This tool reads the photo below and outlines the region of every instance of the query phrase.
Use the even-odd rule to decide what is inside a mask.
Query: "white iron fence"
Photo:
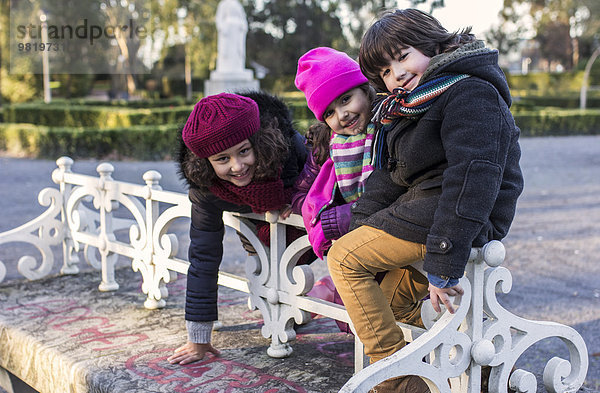
[[[445,313],[438,315],[427,302],[423,309],[423,317],[427,330],[401,325],[410,344],[392,356],[363,369],[362,343],[355,339],[355,375],[342,387],[341,392],[366,392],[382,380],[401,375],[418,375],[425,379],[433,392],[480,392],[482,367],[490,367],[489,392],[505,392],[508,386],[518,392],[535,392],[538,384],[533,373],[513,367],[523,352],[539,341],[551,337],[559,337],[568,348],[570,360],[553,357],[544,368],[543,381],[548,392],[575,392],[583,383],[588,369],[588,356],[585,342],[573,328],[556,323],[525,320],[510,313],[500,306],[496,298],[497,290],[508,294],[513,280],[508,269],[501,267],[505,254],[504,245],[494,240],[480,249],[473,249],[462,284],[466,294],[454,300],[458,306],[456,314]],[[60,188],[43,188],[38,197],[40,204],[49,207],[39,217],[17,228],[0,234],[0,245],[13,242],[29,243],[38,249],[42,260],[30,255],[20,257],[17,270],[28,279],[39,279],[49,274],[55,263],[51,247],[61,245],[63,253],[61,273],[78,274],[79,250],[89,264],[101,271],[100,291],[116,290],[115,264],[119,255],[131,258],[133,270],[142,274],[142,290],[147,296],[144,306],[152,309],[164,307],[168,294],[166,283],[173,279],[175,272],[186,274],[190,263],[177,257],[179,240],[170,228],[176,219],[189,218],[191,205],[186,194],[163,191],[159,184],[162,175],[155,171],[144,172],[145,186],[112,180],[113,165],[104,162],[97,167],[98,178],[71,172],[73,159],[61,156],[51,177]],[[249,256],[246,263],[246,278],[223,272],[219,273],[219,284],[249,293],[249,307],[259,309],[264,319],[263,336],[272,340],[267,352],[272,357],[283,358],[292,353],[291,341],[295,338],[294,324],[308,323],[312,312],[352,324],[343,306],[306,296],[314,284],[313,270],[307,265],[296,266],[298,259],[310,246],[306,235],[286,246],[286,224],[303,228],[302,217],[295,215],[281,222],[276,213],[256,214],[240,214],[225,212],[225,224],[243,234],[254,246],[257,255]],[[266,247],[258,240],[251,220],[261,220],[270,223],[271,248]],[[119,218],[114,213],[123,207],[128,211],[128,218]],[[118,238],[116,232],[128,229],[128,241]],[[0,260],[0,283],[5,279],[6,267]]]

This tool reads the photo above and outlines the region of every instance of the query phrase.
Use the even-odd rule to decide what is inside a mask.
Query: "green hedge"
[[[600,97],[588,98],[588,108],[584,111],[577,109],[565,109],[569,108],[579,108],[579,98],[567,97],[529,97],[525,99],[516,101],[512,109],[515,121],[522,131],[522,136],[586,135],[600,134],[600,109],[595,109],[600,107]],[[303,134],[310,125],[316,121],[311,111],[307,107],[303,97],[302,99],[288,98],[284,99],[292,111],[295,127]],[[545,104],[553,104],[554,107],[538,108]]]
[[[71,105],[21,104],[16,105],[10,105],[4,108],[4,121],[8,123],[27,123],[52,127],[91,127],[99,129],[106,128],[122,128],[140,125],[171,124],[178,124],[186,121],[193,107],[189,106],[164,107],[156,108],[126,108],[99,106]]]
[[[76,158],[158,160],[172,159],[178,148],[177,136],[183,125],[179,124],[174,124],[105,129],[36,126],[31,124],[0,123],[0,150],[7,152],[11,156],[55,159],[64,155]]]
[[[305,101],[303,102],[286,102],[290,110],[291,115],[293,120],[297,121],[310,120],[316,120],[314,115],[309,109]]]
[[[161,125],[139,125],[127,127],[113,127],[102,129],[91,127],[53,127],[14,123],[0,123],[0,150],[10,156],[16,156],[55,159],[63,155],[67,155],[76,158],[156,160],[172,159],[177,147],[177,137],[185,121]],[[543,110],[533,111],[521,111],[514,114],[517,125],[521,128],[523,136],[591,135],[600,134],[600,109],[590,109],[583,111],[576,109],[567,110],[556,108],[548,108]],[[314,120],[312,115],[308,118],[295,118],[294,124],[299,131],[303,133]]]
[[[593,135],[600,134],[600,109],[588,109],[583,111],[578,109],[571,109],[547,108],[542,110],[518,112],[514,114],[515,122],[521,129],[523,136],[548,136],[571,135]]]
[[[583,71],[577,71],[573,72],[554,73],[542,72],[532,72],[524,75],[516,74],[518,75],[508,74],[507,78],[508,83],[512,91],[520,90],[525,91],[535,91],[555,95],[562,94],[569,91],[579,91],[583,81]],[[593,85],[596,84],[596,80],[593,79],[589,82]]]
[[[0,120],[9,123],[26,123],[52,127],[84,127],[101,129],[108,128],[123,128],[140,125],[167,124],[180,124],[186,121],[193,107],[193,104],[185,104],[185,99],[175,99],[153,100],[146,101],[148,105],[144,106],[141,101],[128,103],[123,101],[115,101],[109,102],[78,100],[62,100],[58,99],[49,104],[41,103],[33,103],[10,105],[3,107]],[[304,131],[311,123],[315,121],[314,116],[307,106],[304,96],[300,94],[286,94],[283,97],[300,132]]]
[[[532,109],[537,107],[541,109],[545,107],[556,107],[566,109],[570,108],[572,109],[579,108],[580,104],[580,99],[579,95],[569,94],[571,95],[559,96],[534,96],[530,95],[523,97],[514,97],[513,106],[513,110],[520,110],[524,108]],[[587,95],[586,104],[586,108],[600,108],[600,96],[596,95],[592,96]]]
[[[576,109],[546,108],[541,110],[525,110],[516,112],[513,114],[516,123],[521,130],[521,136],[556,136],[579,135],[595,135],[600,134],[600,109],[588,109],[584,111]],[[316,121],[313,116],[312,118],[295,120],[293,125],[303,134],[309,126]]]
[[[189,105],[193,105],[200,99],[189,101],[184,98],[186,97],[178,96],[177,97],[158,99],[127,100],[123,99],[110,100],[110,101],[94,99],[75,99],[53,98],[50,104],[43,104],[49,106],[61,105],[78,106],[96,106],[111,107],[134,108],[149,108],[172,107]]]

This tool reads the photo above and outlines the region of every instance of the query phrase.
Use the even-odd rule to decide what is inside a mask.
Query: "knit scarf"
[[[410,91],[400,88],[394,89],[392,94],[382,101],[377,109],[375,116],[377,121],[384,125],[388,124],[400,117],[405,117],[413,119],[419,118],[430,108],[440,95],[455,83],[470,76],[467,74],[452,74],[438,77],[427,82]]]
[[[225,201],[240,205],[249,205],[254,213],[261,214],[271,210],[277,210],[291,201],[292,187],[284,189],[283,183],[282,179],[253,182],[243,187],[239,187],[230,182],[218,178],[209,189],[215,195]],[[268,247],[270,246],[270,225],[266,222],[257,220],[252,222],[254,222],[259,240]],[[286,226],[286,245],[291,244],[295,240],[304,235],[306,232],[295,227],[290,226]],[[297,265],[308,264],[317,259],[312,251],[307,251],[298,260]]]
[[[330,142],[330,155],[334,164],[337,185],[345,201],[349,203],[358,199],[364,191],[364,185],[366,180],[373,170],[371,163],[371,157],[372,143],[375,132],[375,125],[369,122],[366,132],[353,136],[334,134]]]
[[[381,125],[380,130],[377,134],[374,151],[377,158],[375,164],[375,168],[381,168],[385,159],[385,141],[387,130],[399,119],[404,118],[414,120],[418,119],[430,108],[440,95],[455,83],[470,76],[467,74],[446,74],[430,80],[418,86],[412,91],[406,90],[402,88],[397,88],[377,105],[373,119],[376,124]]]
[[[239,187],[230,182],[218,178],[209,189],[212,193],[221,199],[239,205],[245,205],[250,206],[253,212],[258,214],[266,212],[270,210],[277,210],[287,203],[289,203],[291,199],[289,194],[290,190],[284,190],[283,182],[281,179],[261,181],[259,182],[253,181],[249,184],[243,187]]]

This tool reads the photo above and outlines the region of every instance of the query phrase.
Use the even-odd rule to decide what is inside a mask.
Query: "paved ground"
[[[600,392],[600,265],[598,261],[600,251],[600,136],[582,137],[522,138],[523,157],[521,162],[526,182],[525,191],[519,203],[517,215],[509,236],[504,240],[507,250],[506,266],[511,270],[513,277],[513,290],[500,298],[504,306],[514,314],[530,319],[555,321],[572,326],[584,337],[590,354],[590,368],[582,392]],[[37,194],[44,187],[52,186],[51,173],[55,166],[52,161],[0,158],[0,232],[14,228],[34,218],[44,210],[37,202]],[[114,162],[116,180],[141,183],[144,170],[155,169],[163,174],[162,187],[169,190],[184,191],[173,164],[168,162]],[[531,348],[521,357],[518,365],[534,371],[540,383],[543,363],[551,357],[565,352],[564,345],[558,340],[549,339]],[[22,253],[24,245],[0,245],[0,259],[6,266],[8,273],[4,284],[18,278],[15,256]],[[225,257],[224,268],[231,271],[239,271],[244,257],[241,247],[235,245]],[[288,358],[273,366],[288,377],[297,373],[303,366]],[[78,173],[94,174],[99,161],[76,161],[73,170]],[[234,237],[228,236],[227,241],[233,245],[238,243]]]

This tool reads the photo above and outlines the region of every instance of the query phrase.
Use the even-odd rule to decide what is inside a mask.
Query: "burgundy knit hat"
[[[217,95],[208,96],[200,100],[194,107],[182,131],[182,137],[186,146],[200,158],[205,158],[223,151],[243,141],[255,133],[260,127],[259,109],[255,101],[243,96],[227,93],[222,93]]]

